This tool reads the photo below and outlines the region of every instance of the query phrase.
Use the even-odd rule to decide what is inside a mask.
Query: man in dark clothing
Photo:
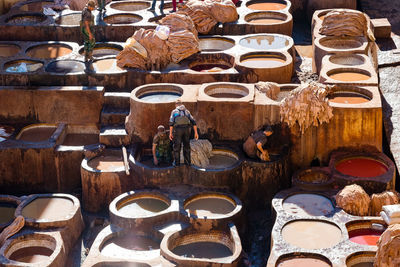
[[[190,140],[191,126],[193,126],[194,132],[194,136],[197,141],[198,137],[198,134],[196,122],[190,113],[179,100],[176,103],[176,107],[171,113],[169,122],[170,128],[170,140],[173,140],[173,151],[174,159],[173,166],[179,166],[180,162],[180,155],[181,145],[183,142],[183,149],[184,161],[185,165],[191,165],[190,144]]]
[[[82,16],[80,24],[80,29],[83,36],[84,42],[85,63],[89,63],[93,61],[93,50],[95,46],[96,41],[95,41],[93,28],[94,22],[94,17],[92,13],[92,12],[95,8],[95,3],[93,0],[89,0],[87,4],[83,10],[82,11]]]
[[[271,127],[267,125],[264,129],[257,131],[253,132],[247,139],[243,145],[243,149],[247,155],[251,158],[255,158],[259,157],[260,159],[264,161],[268,161],[270,160],[268,151],[262,147],[267,143],[267,137],[271,135],[272,135],[273,132]]]
[[[158,125],[158,131],[156,135],[154,136],[153,141],[152,149],[154,165],[158,166],[157,165],[162,162],[170,163],[172,158],[171,143],[164,126],[160,125],[159,127]]]

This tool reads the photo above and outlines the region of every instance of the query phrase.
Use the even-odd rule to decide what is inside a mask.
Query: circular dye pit
[[[357,55],[336,56],[335,55],[331,56],[330,55],[329,61],[335,64],[350,66],[352,66],[361,65],[365,63],[365,59],[361,56]]]
[[[114,72],[123,71],[123,69],[119,68],[117,65],[117,60],[114,58],[110,58],[108,59],[104,59],[98,60],[93,63],[93,67],[96,72]]]
[[[241,98],[246,96],[249,94],[249,90],[245,87],[240,85],[234,84],[224,83],[220,83],[222,84],[215,84],[207,86],[204,90],[205,94],[211,97],[218,98]]]
[[[348,257],[348,258],[346,261],[346,266],[351,267],[373,267],[374,265],[375,256],[375,252],[367,251],[363,252],[359,252],[352,255]]]
[[[133,199],[129,199],[121,204],[117,208],[119,213],[124,216],[129,217],[145,217],[152,216],[155,214],[165,210],[169,207],[169,203],[168,203],[160,198],[153,197],[149,196],[144,196],[142,197],[138,197]]]
[[[14,213],[17,206],[17,205],[10,203],[4,202],[0,202],[0,225],[5,224],[11,222],[14,218]]]
[[[321,45],[328,48],[341,50],[342,49],[353,49],[361,47],[363,44],[362,42],[356,39],[344,39],[328,37],[325,37],[321,39],[320,38],[319,42]]]
[[[266,35],[259,35],[247,37],[240,40],[239,43],[241,46],[253,49],[262,50],[276,50],[285,49],[283,48],[289,49],[290,42],[288,38],[283,36],[264,34]]]
[[[181,97],[181,94],[173,92],[154,92],[150,93],[147,93],[140,96],[139,99],[145,102],[150,103],[155,103],[174,102],[177,98]]]
[[[88,162],[88,166],[94,169],[105,172],[113,172],[118,171],[125,168],[123,159],[122,155],[102,155],[104,156],[99,156],[94,158],[89,161]]]
[[[284,66],[286,62],[285,58],[282,56],[277,55],[273,54],[255,54],[253,55],[249,55],[241,57],[241,62],[240,60],[241,65],[242,65],[248,68],[274,68]]]
[[[31,202],[24,206],[21,212],[22,216],[32,219],[37,220],[58,221],[66,218],[72,210],[74,206],[73,201],[67,198],[57,197],[39,197],[41,198],[36,198]]]
[[[379,239],[383,232],[384,231],[381,231],[369,228],[366,228],[362,229],[358,229],[352,230],[348,232],[349,235],[349,239],[351,242],[363,245],[376,246]]]
[[[290,244],[297,247],[305,249],[320,249],[333,247],[335,245],[340,242],[342,234],[340,228],[333,224],[323,221],[301,220],[290,222],[283,227],[282,232],[282,236],[285,241]]]
[[[330,264],[325,261],[318,259],[309,257],[299,257],[295,258],[285,259],[278,262],[277,267],[331,267],[331,264]]]
[[[235,44],[234,40],[226,38],[218,37],[200,37],[199,40],[199,49],[204,52],[212,52],[223,51],[232,48]]]
[[[28,142],[41,142],[49,140],[55,131],[57,127],[56,126],[46,125],[31,125],[22,129],[16,138],[18,140]]]
[[[57,18],[55,21],[56,24],[66,26],[78,26],[80,25],[81,17],[81,13],[72,13],[74,14],[63,15]]]
[[[33,246],[29,247],[25,247],[18,250],[10,255],[9,259],[15,261],[27,263],[38,263],[43,262],[49,260],[49,258],[53,252],[54,251],[50,249],[45,247],[37,246]]]
[[[336,71],[333,73],[328,75],[329,78],[339,81],[349,82],[356,81],[363,81],[367,80],[371,78],[371,76],[363,73],[352,71]]]
[[[45,21],[47,18],[45,15],[41,14],[35,14],[25,15],[19,14],[21,15],[15,15],[7,19],[6,22],[7,24],[18,25],[35,25]]]
[[[286,198],[283,202],[283,207],[284,211],[290,214],[301,216],[324,216],[334,211],[334,208],[331,201],[326,197],[316,194],[296,194]]]
[[[118,55],[121,50],[122,52],[122,46],[118,45],[103,43],[97,43],[94,49],[93,50],[93,56],[96,57],[110,56],[114,56]],[[84,55],[84,50],[83,48],[78,52],[82,55]]]
[[[133,251],[141,251],[158,250],[160,247],[160,241],[158,241],[146,236],[142,236],[127,232],[117,236],[115,236],[106,241],[101,249],[101,253],[105,256],[113,257],[117,257],[122,254],[124,256],[124,250]]]
[[[254,12],[247,15],[244,18],[247,23],[256,24],[276,24],[285,22],[288,18],[286,14],[278,12],[270,11],[267,11],[263,12]]]
[[[39,2],[35,2],[26,4],[19,7],[19,10],[23,11],[34,12],[41,12],[43,11],[43,7],[50,4],[54,4],[53,2],[49,1],[43,1]]]
[[[26,54],[30,57],[34,58],[49,59],[61,57],[65,56],[71,53],[72,52],[72,48],[66,45],[60,44],[42,44],[44,45],[40,45],[32,47],[27,49]]]
[[[257,10],[268,11],[272,10],[272,11],[285,9],[287,7],[286,3],[277,1],[252,1],[247,4],[248,9]]]
[[[135,11],[142,10],[146,9],[150,7],[150,2],[138,1],[134,2],[119,2],[113,3],[109,6],[112,8],[121,11]]]
[[[65,138],[62,144],[62,145],[67,146],[83,146],[88,145],[95,144],[99,143],[99,135],[97,134],[92,134],[68,133]]]
[[[309,169],[302,171],[298,176],[298,180],[302,182],[311,183],[315,183],[315,184],[327,182],[330,180],[330,176],[326,173],[322,171],[317,171],[310,169]]]
[[[59,61],[55,61],[48,64],[46,68],[46,72],[59,73],[67,74],[70,73],[76,73],[83,72],[85,69],[85,65],[84,63],[80,61],[68,60],[61,60]]]
[[[238,156],[234,153],[230,151],[224,150],[220,150],[214,149],[210,158],[209,159],[209,164],[204,168],[207,169],[222,169],[229,168],[233,166],[237,163],[238,159]]]
[[[142,17],[138,15],[132,14],[117,14],[115,15],[111,15],[104,18],[104,22],[108,24],[130,24],[138,22],[142,20]]]
[[[10,44],[0,44],[0,57],[11,57],[15,55],[20,51],[20,47],[16,45]]]
[[[218,72],[231,68],[231,65],[226,64],[222,63],[201,63],[197,64],[193,64],[191,68],[193,70],[199,72]]]
[[[351,176],[368,178],[371,177],[375,177],[380,176],[384,174],[388,171],[388,167],[379,161],[375,160],[371,158],[365,158],[359,157],[361,158],[352,158],[343,160],[336,164],[335,169],[343,174]]]
[[[372,99],[363,94],[355,92],[335,92],[328,95],[329,101],[329,102],[345,104],[360,104],[368,102]]]
[[[200,242],[195,242],[177,246],[171,251],[176,255],[188,258],[200,258],[213,259],[229,257],[233,255],[232,251],[228,247],[223,244],[215,242],[210,242],[198,241]]]
[[[226,196],[222,195],[212,194],[204,194],[206,195],[201,195],[193,197],[185,201],[184,208],[189,214],[195,215],[198,217],[202,217],[213,218],[222,216],[230,213],[234,211],[236,207],[236,202]]]
[[[6,72],[15,73],[21,73],[34,72],[38,70],[43,67],[43,63],[39,61],[27,60],[14,60],[16,61],[11,61],[4,64],[4,67]]]

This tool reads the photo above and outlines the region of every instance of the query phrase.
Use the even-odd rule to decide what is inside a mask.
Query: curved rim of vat
[[[205,232],[200,232],[189,227],[177,232],[170,232],[165,235],[161,243],[160,250],[161,255],[167,259],[175,262],[179,264],[188,264],[194,261],[199,263],[216,263],[229,264],[237,261],[240,257],[242,250],[242,248],[239,235],[235,226],[229,223],[228,226],[229,231],[216,230],[212,230]],[[223,258],[205,259],[207,258],[190,258],[177,255],[171,251],[175,248],[180,245],[184,245],[194,243],[197,241],[195,239],[194,242],[183,242],[177,243],[177,240],[185,241],[185,237],[191,241],[196,238],[202,241],[219,243],[229,248],[233,255]],[[226,244],[229,242],[222,242],[229,240],[230,244]],[[227,238],[221,238],[221,234],[222,235]],[[172,241],[174,246],[170,249],[172,245]]]
[[[103,18],[104,23],[108,25],[129,25],[137,23],[143,20],[143,17],[139,15],[132,13],[115,13],[110,15],[109,15]],[[124,22],[112,23],[106,21],[110,18],[119,17],[125,17],[123,16],[137,19],[137,21],[131,22]]]
[[[27,58],[25,59],[17,59],[5,62],[3,66],[3,69],[5,72],[10,73],[21,74],[39,72],[44,66],[44,62],[39,60]],[[15,64],[21,63],[24,62],[34,64],[40,64],[41,66],[37,69],[32,71],[20,72],[7,72],[6,69],[6,68],[10,67]]]
[[[360,263],[369,262],[374,262],[376,251],[359,251],[354,253],[353,253],[346,257],[346,266],[352,267],[353,266],[356,264]],[[367,258],[372,259],[372,261],[368,260],[362,260],[365,259],[369,259]]]
[[[22,202],[21,199],[15,196],[11,195],[0,195],[0,203],[4,203],[8,204],[15,205],[14,218],[15,220],[15,212],[18,207],[21,203]],[[13,219],[8,222],[1,224],[0,222],[0,230],[7,226],[11,223],[12,223]]]
[[[220,192],[204,191],[206,192],[197,193],[190,196],[185,199],[182,203],[182,208],[187,216],[191,218],[198,219],[210,220],[211,219],[215,220],[224,219],[228,219],[233,217],[237,215],[242,209],[242,204],[239,198],[232,194]],[[234,209],[228,213],[209,217],[200,217],[194,214],[190,213],[186,211],[186,206],[191,203],[197,200],[207,198],[212,198],[210,197],[215,198],[222,199],[231,203],[234,207]]]
[[[30,46],[26,48],[25,53],[25,54],[31,58],[48,60],[51,59],[61,58],[66,57],[72,54],[73,52],[73,47],[68,44],[61,42],[53,42],[51,43],[41,43],[33,45]],[[67,54],[63,56],[59,57],[48,57],[44,58],[34,57],[28,54],[33,50],[42,47],[53,47],[51,46],[57,47],[66,48],[70,50],[71,51]]]
[[[326,213],[327,214],[319,215],[308,215],[306,216],[313,217],[327,216],[334,213],[336,208],[335,205],[335,203],[332,198],[321,192],[311,191],[302,191],[298,190],[300,191],[291,192],[285,195],[281,200],[281,209],[284,213],[293,215],[294,216],[299,216],[292,213],[285,211],[287,210],[283,208],[285,201],[289,198],[298,195],[314,195],[322,197],[330,201],[330,203],[332,207],[331,211]],[[301,218],[308,218],[303,215],[300,216],[304,216]]]
[[[348,233],[355,230],[366,229],[374,229],[372,228],[372,224],[378,224],[382,226],[385,230],[388,227],[385,222],[381,217],[373,217],[375,218],[367,219],[362,219],[364,220],[358,219],[352,220],[344,224]],[[379,232],[381,230],[375,229],[373,230],[375,230]],[[383,229],[382,234],[384,231]]]
[[[176,100],[164,102],[154,103],[143,101],[140,97],[144,96],[143,95],[160,92],[175,93],[180,94],[180,97],[176,98],[179,99],[184,95],[184,89],[179,84],[167,83],[163,83],[159,84],[149,84],[140,86],[135,89],[131,92],[131,98],[138,102],[149,104],[154,104],[175,103]]]
[[[211,153],[214,154],[226,155],[235,159],[236,161],[235,163],[229,166],[218,168],[210,168],[197,166],[192,164],[191,166],[196,169],[203,171],[223,171],[230,170],[235,168],[241,164],[241,161],[238,154],[231,150],[226,148],[213,148]]]
[[[320,37],[315,39],[314,42],[315,46],[318,46],[321,50],[328,51],[338,51],[343,52],[348,51],[352,52],[355,51],[364,50],[368,44],[368,43],[364,37],[355,37],[347,36],[343,37],[337,36],[322,36]],[[343,42],[343,41],[348,43],[349,44],[353,44],[346,47],[339,47],[341,46],[336,47],[331,45],[329,47],[326,43],[331,42],[333,43],[338,42],[338,43]]]
[[[361,54],[352,54],[348,55],[335,54],[331,55],[328,55],[328,61],[333,64],[338,65],[342,65],[347,67],[352,66],[359,66],[363,65],[367,62],[367,58],[365,55]],[[352,64],[346,64],[346,61],[349,61],[347,60],[351,60],[358,61]],[[342,62],[345,61],[345,63]]]
[[[25,12],[42,12],[43,6],[52,4],[55,2],[47,0],[42,0],[36,1],[37,0],[33,1],[24,1],[17,3],[13,6],[10,8],[14,9],[18,9],[20,11],[25,11],[21,9],[25,6],[39,3],[43,3],[41,7],[41,10],[28,10]]]
[[[291,8],[291,1],[285,0],[251,0],[247,2],[246,1],[245,7],[250,10],[255,11],[259,11],[257,10],[251,9],[248,6],[252,4],[261,3],[272,3],[285,4],[286,6],[285,8],[278,10],[259,10],[260,11],[286,11],[286,12],[290,10]]]
[[[59,21],[64,17],[78,17],[80,21],[81,16],[81,12],[68,12],[70,13],[66,13],[62,14],[60,13],[56,15],[54,19],[54,23],[57,25],[61,25],[63,27],[75,27],[80,25],[79,22],[75,24],[63,24]]]
[[[329,100],[328,100],[330,104],[330,105],[335,106],[340,106],[344,105],[347,106],[364,105],[373,100],[374,96],[372,92],[366,89],[357,86],[345,87],[335,86],[337,87],[333,87],[327,96]],[[332,102],[330,101],[331,97],[336,95],[339,94],[347,94],[345,93],[355,94],[360,96],[368,100],[367,102],[363,103],[356,104],[348,103],[338,103]]]
[[[281,236],[282,240],[284,243],[297,248],[301,248],[295,245],[290,243],[283,238],[282,232],[284,228],[288,225],[292,223],[299,222],[317,222],[329,224],[337,228],[341,233],[340,239],[339,242],[332,246],[327,248],[316,248],[319,249],[330,249],[336,246],[342,242],[346,237],[347,233],[345,227],[342,228],[339,224],[322,216],[318,218],[298,218],[290,220],[285,222],[279,230],[279,235]]]
[[[26,13],[22,13],[14,14],[10,16],[5,19],[5,23],[9,25],[19,25],[30,26],[34,26],[42,23],[49,19],[48,18],[46,15],[36,12],[28,12]],[[23,18],[24,17],[34,17],[39,18],[39,21],[32,23],[17,23],[9,22],[13,19],[17,18],[19,17]]]
[[[394,173],[394,164],[387,156],[382,153],[344,153],[344,155],[340,155],[331,156],[329,166],[334,174],[346,179],[351,180],[355,179],[356,180],[375,180],[380,182],[384,182],[388,180],[387,178],[393,178],[391,177],[386,177],[389,173]],[[343,173],[336,169],[336,166],[342,162],[348,160],[355,159],[360,158],[372,160],[380,163],[384,165],[387,169],[387,171],[381,175],[373,177],[352,176]]]
[[[107,42],[96,42],[93,52],[97,49],[106,49],[118,51],[122,51],[123,49],[122,45],[118,44],[119,43]],[[78,52],[82,57],[84,54],[84,46],[80,46],[78,50]],[[93,53],[93,56],[99,58],[101,58],[111,56],[115,56],[111,54],[99,57],[98,57]]]
[[[199,54],[195,54],[194,56],[187,59],[188,61],[188,66],[189,70],[193,73],[203,74],[204,73],[208,74],[219,73],[227,71],[234,67],[235,63],[235,57],[229,54],[216,52],[216,53]],[[203,71],[205,72],[193,70],[193,68],[200,65],[207,65],[210,64],[217,64],[226,66],[229,68],[213,71]]]
[[[118,259],[110,261],[110,260],[105,261],[101,261],[96,263],[91,267],[150,267],[152,266],[146,263],[140,262],[139,262],[132,260],[116,260]],[[116,1],[118,0],[114,0]]]
[[[173,201],[170,197],[163,193],[159,191],[147,190],[137,190],[135,191],[130,191],[120,195],[113,200],[109,205],[109,209],[110,213],[121,218],[126,219],[141,219],[157,217],[165,214],[169,213],[174,210]],[[141,198],[151,198],[159,200],[163,202],[168,205],[168,208],[156,213],[146,216],[127,216],[119,212],[119,210],[123,205],[128,203],[133,200]]]
[[[236,83],[224,82],[219,82],[215,83],[209,84],[204,87],[203,88],[204,94],[209,97],[216,99],[227,99],[231,100],[236,99],[241,99],[247,96],[251,93],[249,89],[245,86],[241,84]],[[234,91],[241,91],[233,94],[237,95],[241,97],[236,98],[224,97],[223,98],[213,96],[216,94],[218,94],[218,92],[214,92],[214,93],[211,91],[219,88],[222,87],[229,87],[234,90],[235,88],[236,90]]]
[[[253,12],[247,14],[244,18],[245,22],[252,25],[278,25],[285,24],[292,20],[293,19],[291,14],[286,12],[278,11],[266,11],[261,10],[257,11],[258,10],[252,10]],[[272,19],[276,19],[280,20],[280,22],[272,23],[255,23],[250,21],[253,19],[258,19],[256,18],[267,19],[265,18]],[[268,33],[264,33],[262,34],[266,34]]]
[[[237,57],[236,66],[247,69],[251,70],[253,69],[257,70],[268,69],[276,69],[285,68],[289,66],[289,65],[293,63],[293,60],[291,56],[288,52],[284,51],[253,51],[255,52],[250,52],[244,53],[240,55]],[[285,61],[286,62],[283,62],[281,66],[261,67],[254,67],[254,68],[243,65],[242,61],[249,58],[253,58],[251,57],[275,57]]]
[[[234,47],[235,45],[235,40],[227,37],[221,36],[199,36],[199,48],[202,53],[213,53],[221,51],[225,51],[230,49]],[[231,47],[225,48],[219,48],[217,45],[213,44],[212,47],[216,50],[211,51],[207,51],[207,49],[201,49],[201,44],[207,42],[211,42],[215,40],[225,42]]]
[[[45,68],[45,72],[54,74],[55,75],[78,75],[84,73],[85,68],[85,63],[82,61],[81,60],[69,59],[60,60],[56,59],[57,60],[53,60],[47,64]],[[59,62],[76,62],[76,64],[79,64],[84,69],[77,71],[70,72],[66,70],[68,69],[63,68],[63,71],[57,72],[53,71],[49,69],[53,64],[57,64]]]
[[[368,70],[360,68],[348,68],[342,67],[344,68],[336,68],[326,71],[325,75],[331,80],[348,83],[367,82],[373,78],[373,74]],[[365,75],[369,77],[368,79],[347,81],[338,80],[331,77],[331,76],[335,74],[344,73],[344,72],[348,72]]]
[[[321,254],[316,253],[304,252],[294,252],[292,253],[284,254],[278,257],[274,266],[278,267],[279,265],[280,264],[285,261],[288,260],[296,258],[308,258],[320,260],[326,263],[330,266],[332,266],[332,262],[325,256]]]
[[[44,232],[36,232],[30,233],[18,234],[6,240],[3,246],[0,250],[0,254],[7,258],[9,262],[18,266],[32,266],[28,263],[22,262],[9,259],[9,258],[14,252],[27,247],[43,247],[53,251],[51,255],[49,255],[47,260],[39,262],[34,266],[39,266],[38,263],[42,264],[46,263],[46,266],[50,265],[59,255],[62,251],[63,247],[62,242],[59,236],[55,236],[48,234]],[[21,243],[26,243],[26,246],[20,246]],[[10,251],[14,246],[18,246],[16,248]],[[40,240],[40,243],[36,242]]]
[[[111,171],[100,170],[96,168],[90,166],[89,163],[92,160],[98,157],[107,156],[121,156],[123,162],[123,157],[122,152],[121,150],[109,149],[105,149],[101,154],[88,158],[86,157],[82,160],[81,167],[82,168],[87,171],[89,172],[98,173],[117,173],[124,172],[125,174],[125,166],[121,167],[118,167]]]
[[[145,10],[151,6],[151,3],[148,1],[140,1],[134,0],[136,1],[113,1],[107,6],[115,10],[121,11],[124,12],[133,12]],[[143,6],[143,8],[141,8],[130,10],[119,9],[118,6]]]
[[[32,143],[55,142],[57,134],[56,131],[58,127],[58,125],[57,124],[37,123],[39,124],[31,124],[22,128],[19,132],[15,139],[21,141],[19,142]],[[49,139],[37,142],[35,142],[19,140],[20,139],[21,135],[26,131],[34,128],[54,128],[54,132],[53,133]]]
[[[263,33],[261,34],[254,34],[248,35],[240,39],[238,43],[239,45],[248,49],[259,51],[288,51],[294,48],[294,43],[293,38],[292,38],[289,36],[281,34],[271,33]],[[288,41],[288,44],[281,48],[272,48],[268,50],[262,49],[258,49],[245,46],[242,45],[241,42],[248,39],[252,39],[254,38],[261,37],[264,36],[270,36],[275,38],[276,37],[284,39]]]
[[[13,57],[17,55],[22,52],[21,46],[15,43],[9,42],[2,42],[1,44],[0,42],[0,47],[5,46],[11,46],[16,48],[17,50],[18,48],[18,52],[17,52],[11,56],[7,56],[5,57],[0,55],[0,58],[8,58]]]
[[[334,181],[330,169],[325,167],[321,168],[322,167],[312,167],[310,168],[302,169],[295,172],[292,177],[292,184],[299,187],[302,187],[314,189],[322,186],[323,187],[332,185]],[[301,177],[312,173],[316,173],[317,175],[327,177],[327,178],[320,182],[310,182],[302,180]]]
[[[38,194],[30,195],[25,199],[21,203],[17,208],[15,212],[15,216],[23,216],[25,220],[25,225],[42,228],[49,227],[57,227],[66,226],[69,220],[73,219],[76,214],[80,212],[80,201],[74,196],[69,194],[57,193],[51,193],[49,194]],[[32,218],[28,218],[22,215],[22,211],[25,207],[38,198],[61,198],[66,199],[71,201],[73,205],[70,212],[66,214],[64,218],[58,220],[54,220],[40,219],[39,220]]]

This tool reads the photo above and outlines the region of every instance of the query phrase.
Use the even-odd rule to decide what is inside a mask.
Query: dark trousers
[[[190,138],[191,128],[189,127],[174,127],[173,132],[173,151],[175,164],[178,165],[180,164],[180,155],[181,145],[183,142],[183,148],[184,162],[186,165],[190,165],[191,161],[190,148]]]

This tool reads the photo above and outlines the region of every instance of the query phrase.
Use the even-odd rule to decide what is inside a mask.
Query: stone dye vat
[[[370,251],[363,251],[352,254],[348,257],[346,261],[346,265],[349,267],[372,267],[374,266],[375,254],[377,253]]]
[[[10,57],[14,56],[20,52],[20,48],[18,45],[14,44],[0,43],[0,57]]]
[[[287,20],[287,15],[281,13],[275,12],[255,12],[248,14],[245,18],[245,19],[248,23],[257,24],[275,24],[282,23]]]
[[[135,11],[142,10],[146,9],[150,7],[150,3],[149,2],[141,1],[120,1],[112,3],[108,6],[111,8],[120,11]]]
[[[81,170],[83,205],[84,209],[92,212],[96,212],[107,207],[110,202],[117,196],[121,194],[127,189],[131,188],[129,176],[126,172],[122,151],[118,150],[107,149],[99,155],[92,158],[86,158],[82,161]],[[90,186],[92,184],[97,184],[99,188]]]
[[[211,230],[207,232],[197,232],[190,228],[187,228],[178,232],[171,232],[166,234],[161,243],[161,255],[168,260],[180,266],[209,266],[213,264],[217,264],[220,266],[239,266],[240,256],[242,249],[239,237],[235,226],[231,225],[229,227],[229,232],[215,230]]]
[[[107,58],[103,59],[100,59],[93,62],[93,66],[94,70],[98,73],[105,73],[120,72],[125,71],[117,66],[117,60],[114,58]]]
[[[69,46],[65,44],[61,44],[55,43],[53,44],[43,44],[32,46],[27,49],[25,53],[30,57],[32,58],[45,59],[51,59],[56,58],[63,57],[70,54],[72,51],[72,47]]]
[[[238,98],[239,99],[247,96],[250,94],[250,90],[247,88],[243,86],[226,83],[218,83],[216,84],[210,85],[205,88],[204,89],[204,93],[209,96],[213,98],[221,98],[234,99]]]
[[[204,169],[209,170],[228,169],[233,167],[236,165],[240,164],[238,155],[234,153],[231,151],[224,149],[214,149],[213,148],[211,157],[209,159],[209,165],[207,165]]]
[[[337,70],[332,70],[328,72],[327,71],[327,75],[330,79],[341,82],[357,82],[364,83],[368,80],[370,80],[372,75],[369,72],[365,70],[359,69],[345,69],[341,70],[339,69],[335,69]]]
[[[287,36],[279,34],[258,34],[256,35],[251,35],[247,37],[243,38],[239,41],[239,45],[248,48],[256,50],[271,51],[269,50],[278,51],[286,51],[291,54],[295,51],[293,50],[294,44],[293,39]]]
[[[331,158],[329,165],[332,171],[332,174],[336,182],[341,185],[345,185],[355,183],[360,185],[365,189],[367,193],[380,192],[387,190],[394,189],[395,184],[394,175],[394,164],[387,156],[382,153],[367,153],[363,154],[361,153],[339,152],[333,152]]]
[[[204,37],[200,36],[199,39],[199,48],[201,52],[215,52],[227,50],[233,48],[235,45],[235,41],[229,38],[221,37]]]
[[[96,44],[93,50],[93,56],[97,58],[101,57],[110,56],[116,56],[121,50],[122,52],[122,46],[116,43],[108,42],[106,43],[96,43]],[[84,55],[84,49],[83,47],[79,49],[79,54]]]
[[[329,96],[329,101],[331,102],[345,104],[359,104],[369,102],[371,99],[368,97],[362,94],[355,92],[335,92]]]
[[[299,188],[307,190],[317,190],[328,189],[332,188],[333,184],[333,180],[331,174],[330,169],[328,168],[313,167],[295,172],[292,177],[292,185]]]
[[[330,199],[322,195],[316,194],[309,194],[302,193],[300,194],[295,194],[290,196],[283,200],[283,208],[287,213],[295,215],[304,217],[309,216],[326,216],[334,211],[334,207]]]
[[[52,138],[54,139],[53,135],[57,129],[57,125],[47,124],[32,124],[34,125],[30,125],[23,128],[16,137],[16,141],[17,140],[24,142],[29,142],[33,143],[40,142],[45,142]]]
[[[28,14],[17,14],[12,16],[7,19],[6,18],[6,23],[12,25],[24,25],[29,26],[39,24],[46,21],[47,17],[44,15],[40,13],[32,13]]]
[[[66,26],[79,26],[80,24],[81,16],[81,12],[77,13],[71,13],[63,15],[58,16],[55,20],[55,23],[59,25]]]
[[[377,246],[377,243],[381,235],[384,231],[386,229],[384,221],[374,220],[363,220],[361,221],[352,221],[346,224],[347,232],[348,230],[349,240],[352,242],[360,245],[373,246]]]
[[[278,259],[276,267],[331,267],[332,265],[329,260],[321,255],[308,253],[302,253],[299,255],[284,255],[282,256]]]
[[[284,0],[273,0],[271,1],[256,0],[252,1],[248,1],[246,4],[247,8],[252,9],[250,10],[265,11],[276,11],[289,10],[291,6],[291,2]]]
[[[84,62],[75,60],[60,60],[56,61],[53,61],[48,64],[45,69],[46,72],[60,74],[72,74],[83,73],[85,69],[85,65]]]
[[[4,71],[10,73],[24,73],[35,72],[39,70],[43,67],[43,63],[40,61],[24,59],[20,59],[22,60],[17,60],[6,62],[4,65]]]
[[[14,220],[14,214],[17,207],[20,203],[21,202],[19,198],[9,195],[0,195],[0,232]]]
[[[21,211],[22,216],[33,220],[40,221],[53,221],[62,218],[66,217],[72,210],[73,206],[73,202],[69,199],[61,197],[41,197],[35,199],[24,207]]]
[[[221,72],[229,69],[233,67],[233,65],[234,57],[231,56],[227,54],[219,54],[222,56],[216,57],[212,57],[212,54],[205,54],[203,55],[199,54],[201,55],[196,55],[192,60],[188,59],[188,65],[190,69],[196,72]]]
[[[123,13],[117,13],[119,14],[115,14],[107,16],[104,18],[104,22],[108,24],[131,24],[136,23],[142,20],[143,18],[140,16],[135,14]]]

